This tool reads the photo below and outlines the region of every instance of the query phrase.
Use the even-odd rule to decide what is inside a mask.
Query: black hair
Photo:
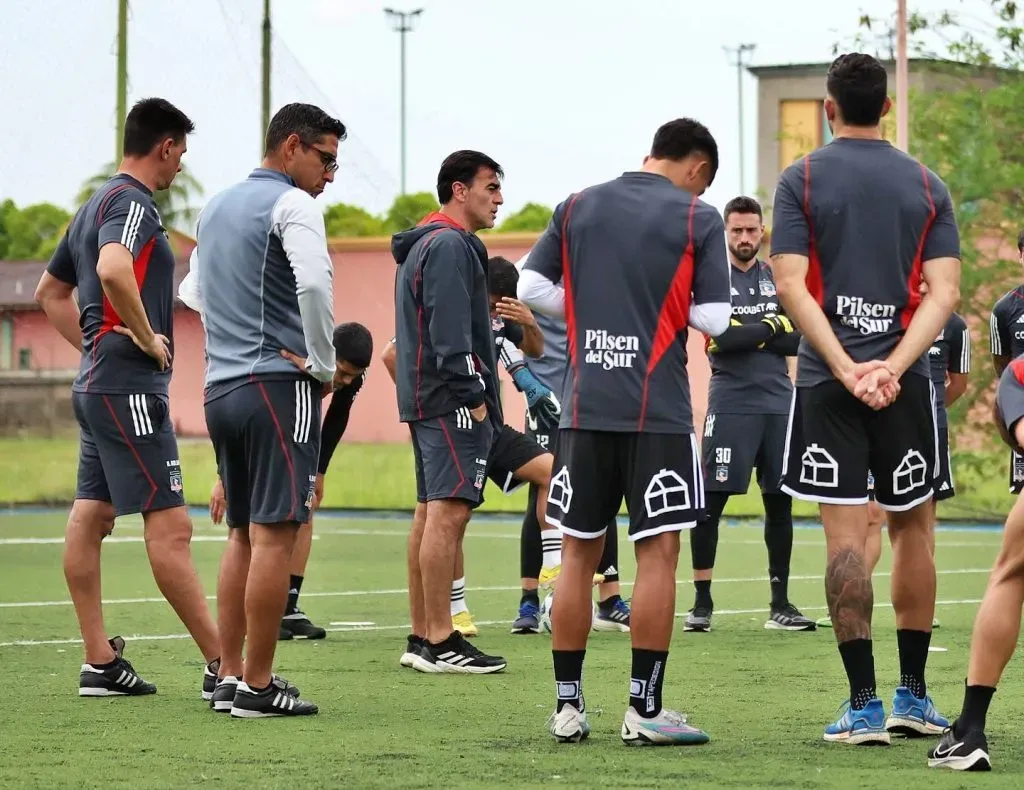
[[[195,125],[183,112],[165,99],[153,97],[140,100],[132,108],[125,121],[122,152],[126,156],[142,157],[148,155],[157,145],[170,138],[177,144],[182,142],[186,136],[194,131]]]
[[[1017,240],[1018,252],[1024,252],[1024,230],[1021,230],[1018,236]]]
[[[458,182],[469,186],[481,169],[492,169],[500,179],[504,177],[502,168],[494,159],[478,151],[466,150],[460,150],[449,155],[443,162],[438,173],[437,182],[437,194],[440,205],[444,205],[451,201],[453,194],[453,185]]]
[[[726,205],[723,214],[724,220],[727,222],[730,215],[734,213],[749,214],[756,214],[759,218],[763,219],[762,208],[758,201],[753,198],[746,196],[738,196],[729,201]]]
[[[881,63],[873,56],[862,53],[842,54],[833,61],[828,71],[826,87],[828,94],[837,102],[843,122],[854,126],[874,126],[880,122],[887,93],[887,73]]]
[[[489,293],[500,298],[517,298],[517,288],[519,277],[519,272],[514,263],[502,256],[493,256],[488,261],[488,285]]]
[[[681,118],[663,124],[655,134],[650,153],[653,158],[679,161],[694,153],[701,153],[709,159],[711,167],[709,183],[715,178],[719,164],[718,146],[710,131],[702,124],[691,118]]]
[[[371,333],[364,325],[354,322],[346,322],[335,327],[333,335],[333,343],[338,361],[347,362],[355,367],[363,369],[369,367],[373,353],[373,342]]]
[[[266,132],[265,145],[265,154],[270,154],[276,149],[292,134],[298,135],[301,140],[308,145],[319,141],[323,136],[330,135],[337,136],[339,143],[347,137],[347,130],[343,122],[331,116],[317,106],[303,103],[292,103],[284,106],[277,111],[271,120]]]

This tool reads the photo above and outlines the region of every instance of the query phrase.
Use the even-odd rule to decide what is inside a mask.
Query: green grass
[[[730,522],[721,529],[714,632],[685,635],[677,622],[664,695],[713,736],[708,747],[628,750],[617,738],[628,689],[629,640],[625,634],[593,634],[588,650],[585,684],[593,731],[590,741],[578,746],[556,746],[546,735],[545,721],[554,705],[548,636],[513,637],[506,632],[518,601],[518,523],[478,518],[466,538],[469,606],[482,625],[478,645],[508,657],[508,672],[493,676],[425,676],[397,667],[408,621],[404,590],[404,520],[320,518],[302,603],[315,621],[370,621],[374,630],[334,630],[323,643],[281,643],[276,664],[323,712],[306,720],[239,721],[213,714],[199,699],[202,660],[187,639],[153,639],[183,632],[166,603],[107,603],[107,628],[130,637],[127,656],[160,690],[154,698],[82,700],[75,695],[81,647],[75,643],[12,645],[16,640],[70,640],[78,635],[61,572],[62,513],[0,515],[0,659],[11,682],[0,723],[0,788],[174,788],[204,785],[221,788],[568,787],[644,788],[655,787],[750,788],[967,787],[967,777],[927,771],[924,741],[899,741],[886,750],[824,745],[820,733],[847,691],[831,631],[795,634],[763,631],[767,593],[760,526]],[[972,620],[1001,536],[996,532],[942,530],[937,541],[941,627],[932,644],[947,650],[930,654],[929,687],[941,710],[954,715],[960,707]],[[988,719],[996,773],[977,779],[987,787],[1020,788],[1024,746],[1018,723],[1024,711],[1024,683],[1019,662],[1011,662]],[[141,542],[108,542],[103,550],[105,599],[158,598]],[[817,529],[796,532],[790,597],[810,615],[822,615],[822,536]],[[894,623],[888,601],[888,549],[876,577],[875,643],[879,688],[886,703],[898,678]],[[206,589],[212,593],[223,531],[198,518],[193,553]],[[140,538],[140,518],[120,519],[114,538]],[[633,579],[633,561],[623,540],[623,580]],[[681,583],[676,611],[688,609],[692,589]]]
[[[416,500],[411,448],[406,444],[342,444],[336,451],[325,485],[324,508],[405,510]],[[74,498],[77,464],[77,438],[0,438],[0,503],[68,503]],[[947,519],[1001,520],[1013,502],[1006,489],[1006,455],[1001,453],[992,455],[964,455],[953,458],[959,492],[956,498],[940,506],[940,516]],[[216,473],[212,448],[208,440],[180,440],[179,445],[186,496],[191,504],[206,505]],[[526,489],[506,498],[489,486],[482,511],[521,512],[526,506]],[[762,515],[763,511],[758,490],[755,483],[746,495],[732,497],[725,513],[734,516]],[[816,517],[816,506],[795,501],[794,512],[799,517]]]

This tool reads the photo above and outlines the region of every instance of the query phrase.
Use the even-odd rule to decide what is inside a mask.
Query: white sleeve
[[[731,303],[710,303],[690,306],[689,325],[698,330],[712,337],[720,335],[729,328],[731,316]]]
[[[198,269],[199,265],[198,244],[192,251],[189,260],[189,270],[186,276],[179,285],[178,294],[179,299],[189,308],[199,313],[203,318],[203,307],[199,283]]]
[[[564,319],[565,313],[565,294],[563,286],[552,282],[539,272],[527,269],[523,269],[520,274],[517,291],[518,299],[535,311],[555,318]]]
[[[307,369],[311,375],[321,381],[332,381],[335,371],[335,356],[333,346],[334,317],[333,312],[333,265],[328,251],[324,219],[311,196],[296,187],[284,193],[275,204],[272,219],[272,232],[280,238],[296,281],[296,291],[306,347]]]

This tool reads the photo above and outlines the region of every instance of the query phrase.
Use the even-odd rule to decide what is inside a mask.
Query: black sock
[[[572,704],[580,711],[584,710],[584,701],[582,687],[582,672],[586,650],[570,651],[552,650],[553,662],[556,685],[557,713],[567,704]]]
[[[700,607],[713,608],[713,602],[711,596],[711,580],[704,580],[702,581],[694,581],[694,586],[696,591],[695,600],[695,607]]]
[[[111,662],[100,664],[93,663],[91,665],[94,669],[105,670],[113,668],[118,661],[118,659],[115,655],[115,657]]]
[[[621,596],[619,594],[615,594],[599,602],[599,607],[603,610],[610,610],[621,600]]]
[[[298,600],[304,577],[300,575],[290,575],[289,591],[285,615],[294,614],[298,609]]]
[[[251,691],[255,694],[263,694],[269,691],[273,684],[272,682],[265,687],[259,688],[254,686],[250,684],[249,687]]]
[[[931,636],[931,632],[903,629],[897,629],[897,636],[901,674],[900,685],[905,686],[918,698],[922,698],[926,695],[925,670]]]
[[[839,649],[850,684],[850,703],[851,707],[858,710],[863,708],[876,694],[875,670],[872,649],[872,639],[854,639],[839,644]]]
[[[971,731],[983,734],[985,728],[987,711],[996,688],[984,686],[971,686],[966,686],[963,708],[957,724],[958,736]]]
[[[633,648],[629,704],[642,718],[653,718],[662,711],[662,690],[668,651],[657,651]]]
[[[787,494],[763,494],[762,498],[765,510],[765,528],[764,535],[768,556],[768,568],[771,591],[771,608],[778,611],[788,603],[788,584],[793,542],[792,501]]]
[[[528,590],[523,588],[521,592],[522,592],[520,604],[532,603],[539,608],[539,593],[537,589]]]

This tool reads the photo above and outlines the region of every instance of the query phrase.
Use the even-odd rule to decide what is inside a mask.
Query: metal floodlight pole
[[[406,163],[407,159],[406,132],[406,34],[412,31],[414,22],[422,13],[424,9],[420,8],[407,12],[397,11],[391,8],[385,8],[384,11],[391,23],[393,31],[399,33],[400,37],[400,134],[401,162],[400,185],[401,194],[406,194]]]
[[[264,0],[263,9],[262,36],[261,69],[261,118],[260,143],[261,155],[267,129],[270,121],[271,89],[271,44],[272,38],[271,5],[270,0]]]
[[[757,48],[755,43],[746,43],[733,47],[723,47],[727,54],[735,54],[735,60],[730,60],[730,64],[737,66],[738,114],[739,156],[740,180],[740,193],[744,194],[745,182],[744,129],[743,84],[743,71],[747,63],[745,59],[746,55],[750,54]]]
[[[116,123],[114,168],[116,169],[123,155],[124,130],[127,111],[127,40],[128,0],[119,0],[118,5],[117,69],[116,74]]]
[[[907,31],[907,5],[906,0],[897,0],[897,40],[896,63],[896,103],[897,125],[897,147],[904,151],[908,151],[909,121],[908,75]]]

